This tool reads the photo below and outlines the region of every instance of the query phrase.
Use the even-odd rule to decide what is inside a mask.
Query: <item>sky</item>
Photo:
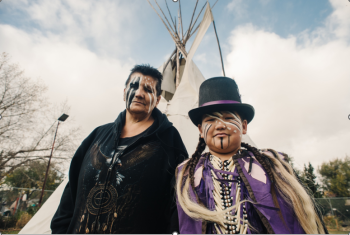
[[[243,102],[253,105],[255,109],[255,117],[248,127],[248,134],[259,148],[272,148],[286,153],[293,157],[296,167],[301,168],[310,161],[316,168],[324,162],[350,155],[350,64],[350,2],[346,0],[291,0],[287,1],[271,0],[219,0],[212,10],[222,51],[226,75],[235,79],[239,87]],[[59,104],[67,100],[71,107],[70,116],[82,129],[81,142],[95,127],[114,121],[120,112],[126,108],[123,99],[124,83],[132,67],[136,64],[147,63],[155,67],[160,67],[170,55],[175,46],[168,32],[146,0],[73,0],[50,1],[38,0],[1,0],[0,5],[0,51],[9,53],[12,62],[18,63],[29,78],[42,80],[48,87],[46,95],[50,102]],[[195,62],[205,78],[221,75],[220,55],[212,25],[204,37],[194,57]],[[187,29],[195,4],[195,0],[181,1],[184,28]],[[177,15],[178,3],[166,0],[173,16]],[[166,10],[164,1],[159,0],[159,5]],[[206,1],[200,0],[197,6],[201,7]],[[189,49],[194,37],[185,46]],[[212,6],[217,0],[210,0]]]

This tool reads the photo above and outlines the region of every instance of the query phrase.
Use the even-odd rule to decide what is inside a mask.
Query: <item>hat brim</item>
[[[239,103],[237,104],[218,104],[205,106],[196,108],[189,111],[189,116],[192,122],[197,126],[202,123],[202,118],[204,114],[209,114],[214,112],[223,111],[238,112],[238,114],[243,115],[244,118],[249,124],[254,117],[255,111],[252,105]]]

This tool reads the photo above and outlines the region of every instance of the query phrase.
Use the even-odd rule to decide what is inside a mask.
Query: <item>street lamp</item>
[[[48,173],[52,156],[53,151],[56,137],[59,124],[61,123],[59,122],[64,122],[69,116],[66,114],[62,114],[58,119],[58,123],[55,134],[52,147],[51,152],[49,159],[48,165],[46,171],[45,179],[43,185],[41,195],[39,202],[39,207],[41,206],[43,195],[47,179],[48,175]]]

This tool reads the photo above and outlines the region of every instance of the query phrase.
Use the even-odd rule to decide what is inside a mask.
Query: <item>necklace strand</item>
[[[217,180],[217,176],[212,169],[211,171],[211,175],[213,179],[214,188],[213,195],[215,203],[215,207],[216,211],[222,211],[231,206],[239,203],[240,201],[241,188],[240,186],[241,182],[240,177],[237,177],[238,182],[234,185],[232,185],[232,181],[228,183],[229,186],[226,185]],[[223,219],[229,222],[223,224],[226,226],[222,226],[215,223],[214,226],[217,233],[234,234],[239,233],[246,234],[247,230],[247,224],[245,204],[243,204],[243,220],[241,220],[244,224],[238,223],[237,218],[240,218],[241,214],[241,207],[239,206],[235,212],[231,211],[226,213]],[[232,159],[226,160],[222,163],[221,159],[213,155],[210,155],[210,161],[215,169],[222,170],[228,172],[234,172],[235,168],[234,163]],[[233,176],[229,174],[219,173],[223,179],[232,180]],[[231,187],[236,187],[236,193],[235,198],[230,196],[231,191]]]

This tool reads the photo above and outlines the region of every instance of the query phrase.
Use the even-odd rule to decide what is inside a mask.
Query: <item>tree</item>
[[[10,191],[5,191],[2,195],[2,201],[6,201],[10,203],[16,200],[19,196],[19,192],[23,192],[23,194],[27,194],[27,200],[36,199],[38,201],[41,195],[41,191],[45,177],[46,170],[48,162],[42,160],[38,161],[30,161],[26,166],[22,166],[15,169],[12,173],[8,174],[4,181],[7,186],[21,188],[23,188]],[[50,167],[46,184],[45,190],[55,190],[60,184],[63,180],[64,176],[60,171],[59,167],[53,163]],[[43,201],[45,201],[51,194],[51,192],[45,192],[44,194]],[[27,188],[29,189],[22,189]],[[38,190],[31,190],[36,189]]]
[[[0,113],[1,117],[0,122],[0,183],[8,175],[18,168],[33,161],[49,159],[53,137],[55,131],[54,122],[62,112],[67,112],[69,108],[66,102],[59,106],[50,104],[44,95],[46,87],[40,80],[34,81],[24,75],[24,73],[17,64],[9,64],[9,55],[3,52],[0,56]],[[76,140],[80,136],[79,128],[73,126],[66,121],[65,125],[61,125],[56,141],[53,156],[54,160],[69,160],[77,147]]]
[[[305,185],[309,188],[310,192],[314,197],[315,198],[320,198],[322,197],[322,193],[320,190],[321,187],[320,186],[316,181],[316,176],[314,173],[314,168],[311,164],[310,161],[307,167],[304,163],[304,168],[302,173],[301,174],[301,179]]]
[[[8,186],[26,188],[33,188],[40,189],[42,188],[45,177],[46,170],[48,162],[46,161],[30,161],[26,166],[22,166],[15,169],[12,173],[7,175],[5,182]],[[55,190],[59,185],[62,181],[65,175],[61,173],[59,168],[54,163],[49,165],[50,167],[45,188],[45,189],[50,190]]]
[[[316,176],[314,173],[314,168],[309,161],[308,168],[304,163],[304,169],[302,170],[297,169],[294,165],[294,158],[290,156],[289,157],[289,162],[294,170],[294,174],[295,173],[297,177],[306,188],[309,192],[315,198],[321,198],[323,193],[320,190],[321,187],[320,186],[316,181]]]
[[[334,193],[338,197],[350,197],[350,157],[346,156],[343,160],[338,158],[334,160],[324,163],[321,166],[318,170],[319,174],[321,174],[322,178],[322,182],[324,190]]]

